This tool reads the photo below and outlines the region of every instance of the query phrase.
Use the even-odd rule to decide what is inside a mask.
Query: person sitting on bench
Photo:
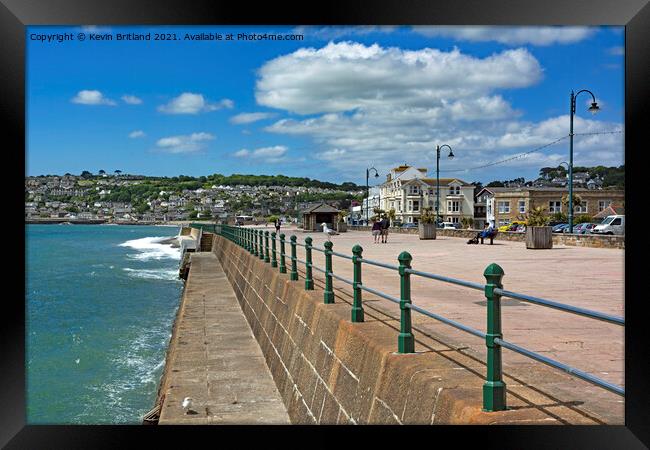
[[[480,239],[482,245],[484,242],[484,238],[490,238],[490,242],[491,246],[493,243],[493,239],[496,234],[495,230],[492,225],[490,222],[489,227],[486,223],[486,226],[484,230],[478,236]]]

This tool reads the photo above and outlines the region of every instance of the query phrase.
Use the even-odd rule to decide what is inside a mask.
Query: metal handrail
[[[614,316],[583,308],[575,307],[544,299],[495,288],[495,293],[499,295],[520,300],[531,303],[540,305],[591,318],[623,326],[625,325],[625,321],[623,317]]]
[[[401,331],[399,339],[400,354],[414,352],[410,321],[410,313],[405,316],[405,312],[413,310],[480,338],[485,338],[488,349],[488,372],[486,384],[484,388],[484,409],[488,411],[505,410],[505,384],[501,379],[501,355],[495,351],[502,347],[566,372],[621,396],[625,395],[625,389],[580,370],[551,359],[502,339],[500,323],[500,311],[499,304],[501,296],[512,298],[614,324],[624,326],[624,318],[573,306],[541,298],[504,290],[500,283],[504,273],[498,265],[492,263],[483,274],[489,282],[485,285],[412,269],[410,265],[412,257],[404,251],[399,258],[400,266],[393,265],[362,258],[360,245],[353,248],[354,257],[340,253],[329,250],[311,245],[311,237],[307,238],[308,245],[300,243],[292,236],[292,261],[299,262],[308,268],[305,289],[313,289],[312,268],[324,273],[326,278],[326,297],[329,289],[332,300],[325,303],[333,303],[333,294],[331,290],[331,278],[337,279],[353,286],[355,297],[353,305],[353,322],[363,322],[360,292],[363,290],[400,305],[402,315],[400,323]],[[484,333],[455,321],[441,316],[411,303],[409,274],[483,291],[488,299],[488,333]],[[362,263],[398,271],[402,280],[401,299],[389,295],[361,284],[360,268]],[[355,264],[355,281],[351,281],[334,273],[331,268],[331,254],[351,261]],[[323,269],[310,262],[295,257],[295,246],[304,247],[307,251],[307,259],[311,260],[311,249],[325,253],[327,267]],[[250,245],[253,241],[249,235],[234,232],[231,226],[221,225],[218,232],[240,246]],[[192,226],[203,230],[203,224],[189,224]],[[355,315],[354,308],[361,310],[361,314]],[[271,238],[274,246],[276,238],[272,232]],[[280,256],[290,256],[281,251]],[[259,242],[261,252],[262,242]],[[216,233],[216,226],[212,225]],[[268,241],[266,250],[268,254]]]

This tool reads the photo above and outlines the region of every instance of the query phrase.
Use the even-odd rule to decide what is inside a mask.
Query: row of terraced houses
[[[454,223],[460,223],[464,217],[473,219],[473,228],[482,228],[486,222],[498,227],[519,219],[534,207],[541,206],[551,214],[558,212],[567,213],[567,206],[562,200],[569,190],[565,187],[542,186],[494,187],[486,187],[477,192],[476,186],[458,178],[440,178],[440,209],[439,214],[442,221]],[[370,189],[368,197],[352,216],[353,220],[364,223],[366,218],[374,215],[374,209],[395,210],[396,221],[403,223],[417,223],[422,209],[428,207],[435,209],[437,193],[437,181],[435,177],[428,177],[426,168],[417,168],[407,165],[392,168],[384,183]],[[586,187],[574,186],[574,194],[580,197],[581,203],[574,208],[574,215],[584,214],[594,216],[608,211],[613,207],[620,211],[624,205],[624,190],[618,189],[598,188],[591,183]],[[578,178],[578,183],[588,185]]]

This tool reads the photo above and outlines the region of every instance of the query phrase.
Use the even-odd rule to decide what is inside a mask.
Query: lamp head
[[[450,149],[448,157],[449,159],[453,159],[454,157],[453,151]]]
[[[588,111],[595,115],[600,109],[596,102],[592,102],[590,108],[589,107]]]

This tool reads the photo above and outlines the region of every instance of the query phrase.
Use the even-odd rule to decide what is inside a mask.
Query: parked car
[[[524,224],[519,224],[514,231],[520,233],[524,233],[526,231],[526,227],[528,227]]]
[[[597,224],[595,223],[585,223],[583,227],[581,228],[580,233],[581,234],[591,234],[591,233],[593,229]]]
[[[590,233],[590,230],[594,228],[597,224],[584,222],[574,226],[573,232],[576,234],[586,234]]]
[[[409,229],[414,228],[418,228],[418,224],[416,223],[406,223],[402,225],[401,228]]]
[[[439,227],[439,228],[446,229],[456,229],[456,227],[454,223],[450,222],[442,222]]]
[[[498,227],[498,231],[502,232],[505,231],[515,231],[519,225],[524,225],[527,223],[523,221],[514,221],[509,224]]]
[[[606,217],[602,222],[594,227],[591,231],[593,234],[624,235],[625,215],[612,215]]]
[[[564,229],[568,227],[568,224],[566,223],[556,224],[552,229],[553,234],[554,233],[558,233],[563,231]]]

